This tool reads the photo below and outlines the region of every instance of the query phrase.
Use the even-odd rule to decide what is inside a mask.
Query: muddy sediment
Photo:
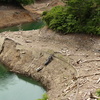
[[[66,87],[66,85],[70,84],[71,80],[73,80],[73,78],[76,74],[75,69],[69,64],[69,60],[68,58],[63,56],[60,52],[56,52],[55,49],[51,48],[53,47],[48,45],[49,46],[42,47],[42,44],[40,43],[37,45],[39,46],[33,45],[33,47],[26,45],[29,43],[27,39],[25,42],[22,42],[21,37],[18,38],[19,40],[10,37],[4,36],[2,38],[2,35],[0,39],[1,41],[0,45],[1,43],[0,50],[1,50],[0,57],[0,61],[8,67],[10,71],[17,73],[22,74],[29,76],[30,76],[34,79],[42,83],[42,84],[46,89],[49,96],[49,100],[61,100],[62,97],[63,99],[62,93]],[[45,66],[44,65],[44,64],[47,60],[51,54],[53,54],[54,52],[53,60]],[[41,67],[44,66],[44,68],[38,72],[37,73],[37,68]],[[33,32],[34,36],[38,31],[35,31],[35,34]],[[35,40],[37,38],[38,40],[38,36],[35,36]],[[31,43],[32,40],[30,40],[30,43]],[[18,35],[21,36],[21,34]],[[63,94],[67,95],[64,93],[63,93]],[[55,52],[57,53],[54,53]]]
[[[6,27],[20,24],[34,21],[33,17],[31,16],[29,12],[22,8],[13,6],[11,5],[1,5],[0,8],[0,28],[2,28]]]
[[[55,2],[55,0],[51,1],[52,0],[44,1],[46,0],[41,1],[41,0],[37,2],[36,2],[33,4],[21,7],[15,6],[8,4],[10,5],[2,5],[1,3],[0,8],[0,28],[9,27],[7,26],[12,26],[24,23],[35,21],[39,19],[42,19],[40,18],[43,11],[50,9],[54,6],[59,5],[63,5],[63,4],[60,0],[56,0]]]
[[[100,37],[98,36],[94,36],[82,34],[77,34],[59,35],[57,34],[51,30],[50,30],[45,27],[45,28],[38,30],[27,31],[9,32],[3,32],[0,36],[0,61],[6,65],[9,69],[11,71],[29,76],[38,81],[42,83],[42,85],[46,88],[48,96],[49,96],[49,100],[68,100],[66,99],[74,100],[89,99],[90,97],[89,92],[93,93],[93,95],[95,95],[95,91],[100,87],[99,80],[100,71],[99,73],[100,60],[100,54],[99,50],[100,44],[99,46],[100,41]],[[53,60],[46,66],[44,66],[44,65],[48,59],[53,53]],[[37,72],[37,68],[42,67],[43,65],[44,67],[41,71]],[[86,95],[85,97],[83,96]]]
[[[42,83],[42,85],[46,88],[48,96],[49,96],[49,100],[91,100],[89,93],[91,93],[95,96],[95,92],[99,87],[100,89],[100,76],[99,78],[100,72],[100,36],[89,35],[85,34],[75,34],[59,35],[55,32],[52,31],[47,28],[42,28],[44,29],[28,31],[8,32],[3,32],[0,36],[0,61],[8,67],[10,71],[17,73],[23,74],[31,77]],[[33,15],[37,16],[36,13],[41,14],[45,8],[44,6],[47,5],[46,7],[49,9],[53,6],[57,4],[58,6],[57,2],[51,2],[51,0],[44,2],[45,0],[41,3],[39,2],[34,5],[24,7],[32,13],[34,12],[35,13],[31,15],[31,19]],[[52,61],[46,66],[44,66],[44,65],[48,59],[52,54],[54,55]],[[42,71],[37,72],[37,69],[41,67],[43,67]],[[56,0],[60,2],[62,1],[60,0]],[[39,10],[38,8],[39,5]]]

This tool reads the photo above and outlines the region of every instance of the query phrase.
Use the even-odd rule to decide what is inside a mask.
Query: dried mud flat
[[[1,49],[0,57],[0,61],[2,62],[9,67],[11,71],[18,73],[24,74],[30,76],[35,79],[41,82],[46,89],[47,89],[47,93],[49,97],[49,100],[95,100],[97,98],[95,94],[95,91],[100,88],[100,36],[89,35],[81,34],[74,34],[60,35],[50,30],[45,27],[45,28],[38,30],[27,31],[11,32],[5,32],[1,34],[0,35],[0,51]],[[37,72],[37,68],[41,67],[50,56],[52,54],[54,54],[53,59],[48,65],[44,67],[41,71]],[[94,99],[91,96],[91,92],[93,95]]]

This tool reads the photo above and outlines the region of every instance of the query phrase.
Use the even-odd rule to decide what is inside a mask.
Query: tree
[[[33,1],[35,0],[15,0],[22,4],[27,5],[35,2]]]
[[[64,33],[64,34],[69,33],[84,33],[82,32],[89,33],[100,34],[100,0],[64,0],[62,1],[66,4],[63,8],[63,6],[58,6],[51,9],[50,11],[43,13],[43,18],[45,22],[46,22],[49,27],[50,28],[56,31],[58,31]]]
[[[1,0],[1,2],[8,3],[14,2],[12,3],[16,2],[26,5],[33,3],[34,3],[34,0]]]

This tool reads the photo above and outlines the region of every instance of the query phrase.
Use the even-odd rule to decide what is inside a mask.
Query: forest
[[[14,2],[20,3],[25,5],[29,4],[34,3],[34,0],[0,0],[1,2],[6,3],[16,3]]]
[[[46,23],[47,23],[48,27],[54,30],[55,31],[60,32],[64,34],[71,33],[89,33],[100,34],[100,0],[63,0],[63,1],[65,4],[65,6],[57,6],[53,8],[49,11],[45,11],[43,14],[43,18]]]

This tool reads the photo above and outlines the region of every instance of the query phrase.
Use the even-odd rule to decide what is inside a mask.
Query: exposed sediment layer
[[[0,61],[4,63],[11,71],[29,76],[41,82],[46,89],[49,97],[49,100],[78,100],[91,99],[89,94],[87,93],[92,93],[94,97],[95,96],[95,92],[100,86],[100,69],[100,49],[100,37],[98,36],[89,35],[83,34],[75,34],[59,35],[45,27],[45,28],[38,30],[25,31],[11,32],[4,32],[0,34]],[[53,60],[48,63],[49,64],[46,63],[52,54],[54,54],[53,56]],[[37,68],[40,68],[38,67],[43,67],[42,71],[37,72]]]
[[[35,17],[33,20],[33,18],[30,14],[29,12],[24,9],[19,7],[19,9],[17,6],[17,8],[13,6],[9,5],[8,7],[8,5],[2,6],[4,5],[0,6],[0,28],[2,28],[6,27],[20,24],[34,21]]]
[[[56,52],[56,50],[52,45],[48,45],[47,42],[44,47],[43,44],[44,43],[38,41],[38,42],[36,41],[40,38],[35,34],[38,34],[39,30],[35,31],[32,31],[32,37],[34,37],[33,40],[27,40],[26,37],[22,37],[23,34],[25,36],[24,32],[21,33],[21,32],[18,33],[16,32],[12,35],[16,37],[11,38],[11,35],[8,33],[3,33],[6,35],[4,37],[3,34],[0,36],[0,61],[8,67],[10,71],[11,71],[29,76],[30,76],[34,79],[41,82],[44,87],[46,88],[48,96],[49,96],[49,100],[63,100],[61,99],[67,100],[67,93],[65,92],[64,91],[73,79],[73,78],[76,74],[76,73],[73,67],[69,64],[69,60],[68,57],[64,57],[60,52]],[[41,71],[37,72],[37,68],[38,68],[44,65],[44,64],[52,53],[53,55],[53,60],[45,66],[44,67]],[[31,44],[31,46],[27,45],[30,44]],[[10,35],[8,36],[7,34],[8,34]],[[17,33],[17,37],[16,36]],[[57,53],[54,53],[55,52]]]

